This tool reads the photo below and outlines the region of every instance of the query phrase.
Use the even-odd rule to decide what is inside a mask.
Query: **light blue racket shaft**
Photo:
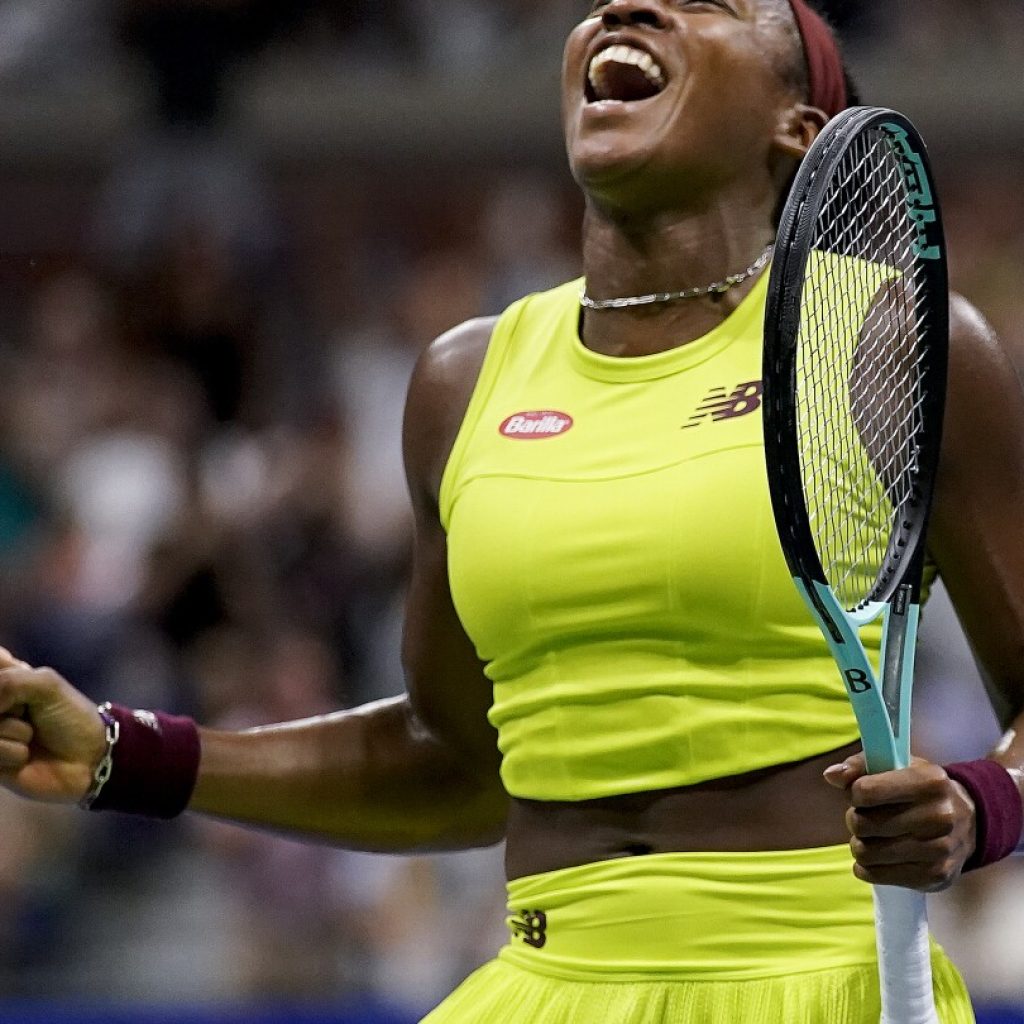
[[[910,715],[919,606],[898,595],[891,604],[873,604],[857,615],[848,614],[827,587],[816,583],[812,592],[798,579],[794,581],[819,624],[842,673],[859,726],[869,772],[876,773],[906,768],[910,762]],[[923,893],[899,887],[873,886],[882,1007],[881,1024],[940,1024],[934,1003],[926,897]],[[881,656],[882,682],[878,681],[857,631],[880,616],[885,615]]]

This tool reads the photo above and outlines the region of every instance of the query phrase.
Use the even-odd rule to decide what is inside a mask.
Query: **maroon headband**
[[[811,105],[823,110],[831,119],[849,106],[842,58],[835,37],[823,18],[810,7],[805,0],[789,0],[803,41],[809,76]]]

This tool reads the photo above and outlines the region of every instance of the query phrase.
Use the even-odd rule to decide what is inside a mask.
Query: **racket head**
[[[918,602],[927,522],[939,454],[947,369],[949,302],[946,250],[939,203],[925,146],[913,124],[903,115],[883,107],[857,107],[844,112],[826,126],[801,165],[782,215],[767,300],[764,359],[764,428],[769,487],[780,539],[789,569],[795,578],[828,586],[849,614],[878,606],[909,584],[911,601]]]

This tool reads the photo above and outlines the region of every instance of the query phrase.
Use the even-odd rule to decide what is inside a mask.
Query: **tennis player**
[[[419,362],[408,399],[404,438],[417,531],[404,649],[409,695],[334,715],[240,733],[200,730],[188,719],[91,704],[56,673],[5,659],[0,682],[0,762],[6,786],[29,797],[170,817],[186,809],[377,851],[452,849],[507,840],[510,943],[425,1020],[431,1024],[539,1024],[759,1022],[877,1024],[879,1009],[870,881],[933,891],[1009,853],[1021,839],[1024,730],[1019,724],[993,758],[945,768],[918,760],[907,770],[865,778],[854,720],[831,658],[798,598],[778,548],[763,467],[759,387],[766,275],[777,210],[798,163],[825,122],[852,101],[834,36],[801,0],[600,0],[567,40],[563,85],[564,126],[571,168],[586,197],[583,302],[578,282],[522,300],[497,319],[468,323],[438,340]],[[990,679],[994,704],[1009,728],[1024,706],[1020,653],[1024,635],[1024,399],[1008,360],[977,312],[956,300],[948,426],[930,549]],[[942,1024],[973,1020],[960,977],[937,948],[932,969]]]

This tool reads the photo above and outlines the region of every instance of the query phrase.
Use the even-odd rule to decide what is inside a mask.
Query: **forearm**
[[[237,733],[202,729],[200,772],[189,809],[225,819],[323,839],[349,848],[388,852],[465,848],[493,843],[503,836],[506,800],[495,771],[474,771],[419,728],[405,699],[394,699],[318,718]]]

